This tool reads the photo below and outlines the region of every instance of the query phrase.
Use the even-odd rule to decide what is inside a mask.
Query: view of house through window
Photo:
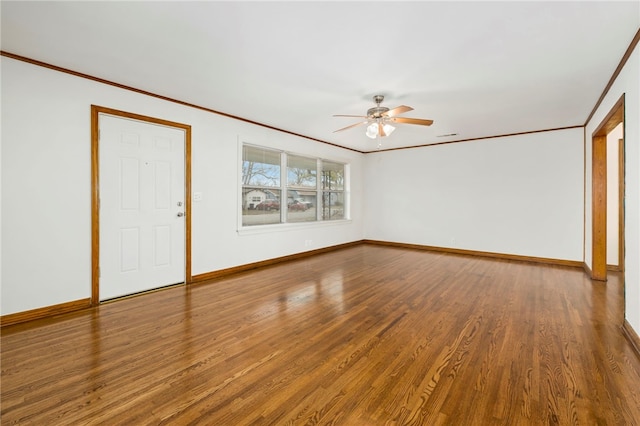
[[[255,225],[275,223],[280,223],[280,206],[281,192],[280,188],[281,178],[281,156],[279,152],[244,146],[243,150],[242,177],[243,181],[242,195],[243,225]]]
[[[292,155],[287,155],[287,189],[288,205],[286,222],[296,222],[313,221],[317,220],[317,176],[318,160],[314,158],[301,157]]]
[[[244,145],[243,149],[242,170],[242,225],[246,226],[272,224],[334,220],[345,219],[345,164],[314,158],[295,155],[259,147]]]

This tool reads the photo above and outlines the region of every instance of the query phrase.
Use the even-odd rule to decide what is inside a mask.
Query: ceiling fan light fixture
[[[376,123],[374,122],[368,126],[366,132],[366,136],[372,139],[374,139],[377,137],[378,133],[378,123]]]
[[[375,139],[379,134],[379,125],[376,121],[368,126],[366,132],[366,136],[372,139]],[[382,126],[384,134],[383,136],[389,136],[395,129],[395,127],[390,125],[391,124],[385,124]]]

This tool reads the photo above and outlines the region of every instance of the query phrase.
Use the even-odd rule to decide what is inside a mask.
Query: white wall
[[[583,134],[581,129],[570,129],[460,143],[368,154],[365,172],[365,236],[369,239],[565,260],[582,261],[583,188]]]
[[[637,46],[592,118],[586,127],[586,164],[591,165],[592,159],[591,138],[593,133],[623,94],[625,95],[625,129],[624,134],[625,148],[625,315],[627,320],[636,332],[640,332],[640,78],[640,50]],[[592,254],[592,246],[591,185],[592,175],[590,166],[586,169],[586,193],[585,206],[586,210],[585,231],[585,262],[591,268]]]
[[[202,193],[203,200],[192,204],[192,271],[194,275],[362,239],[362,170],[365,157],[361,154],[147,96],[3,57],[1,61],[2,118],[2,271],[0,311],[2,315],[88,298],[91,294],[90,105],[93,104],[192,125],[192,191]],[[349,163],[353,184],[351,188],[353,221],[348,222],[298,226],[271,232],[238,234],[239,189],[237,185],[239,169],[238,138],[260,145]]]

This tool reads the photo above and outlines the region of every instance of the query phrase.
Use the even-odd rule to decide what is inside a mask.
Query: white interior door
[[[99,178],[100,266],[99,293],[101,301],[178,283],[185,282],[185,134],[184,130],[131,119],[99,114]]]

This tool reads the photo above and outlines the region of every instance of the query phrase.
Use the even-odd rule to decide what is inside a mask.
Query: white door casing
[[[101,301],[184,282],[185,274],[185,133],[183,129],[100,113],[99,118],[99,219],[100,246],[99,251],[99,297]]]

